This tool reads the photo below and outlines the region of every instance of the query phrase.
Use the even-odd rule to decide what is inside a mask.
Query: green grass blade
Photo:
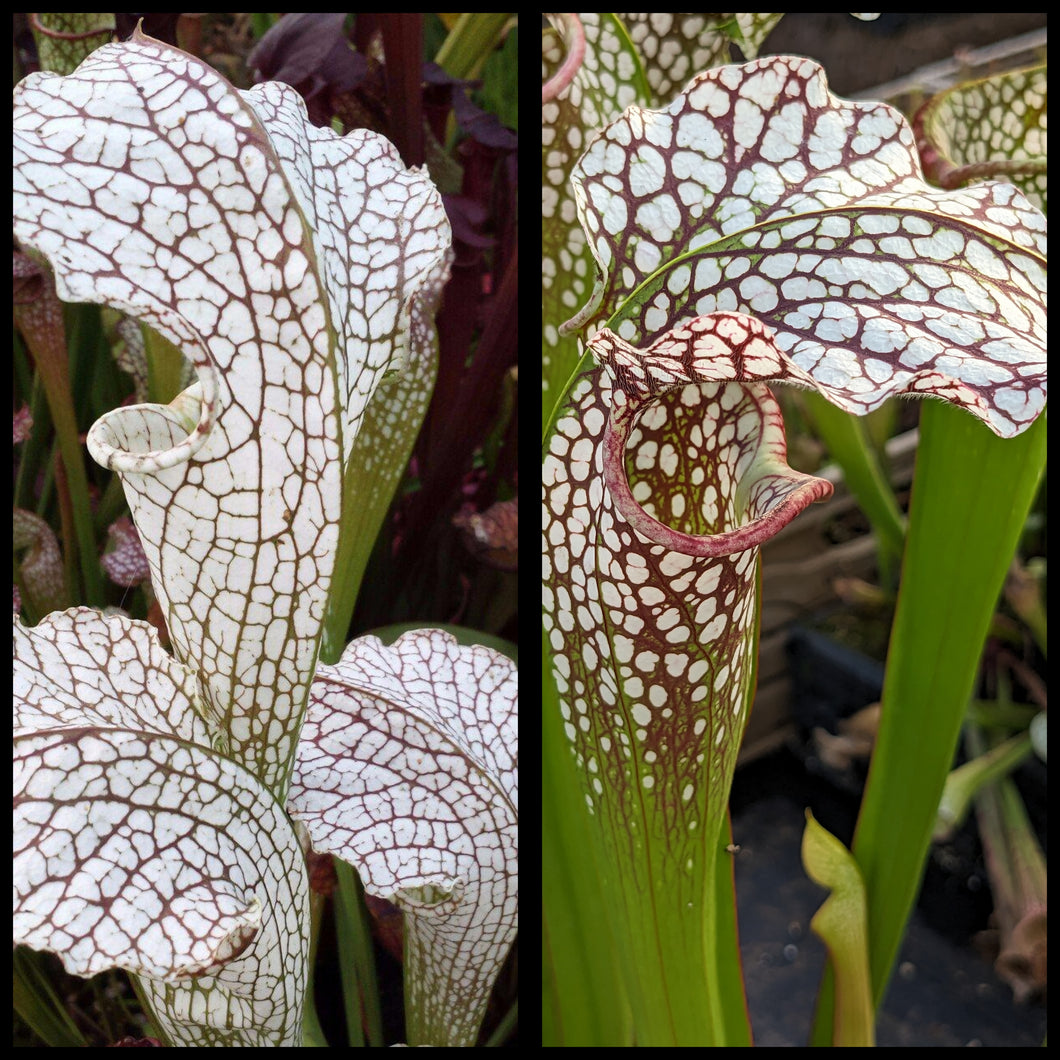
[[[886,585],[892,584],[900,563],[905,543],[905,521],[893,492],[870,444],[863,421],[832,404],[815,391],[805,391],[800,395],[820,437],[843,472],[845,480],[871,524],[876,537],[881,577]]]
[[[56,994],[46,970],[41,967],[41,955],[22,947],[15,947],[13,954],[13,1005],[15,1013],[50,1047],[85,1047],[87,1042],[69,1016],[63,1004]]]
[[[496,46],[511,13],[479,13],[462,13],[433,60],[453,77],[468,79],[477,77],[486,59]]]
[[[875,1005],[882,999],[918,888],[942,791],[951,766],[961,724],[972,693],[981,649],[1004,579],[1044,469],[1047,431],[1044,414],[1019,437],[1001,441],[976,419],[947,404],[926,401],[921,412],[921,435],[913,489],[907,546],[885,680],[880,727],[853,847],[868,889],[870,950]],[[824,983],[813,1041],[819,1045],[831,1022],[831,991]]]
[[[310,896],[311,920],[311,934],[305,1002],[302,1021],[303,1047],[327,1047],[328,1043],[317,1013],[315,995],[315,971],[324,904],[324,897],[313,891]]]
[[[505,1044],[507,1038],[514,1032],[518,1025],[518,1000],[516,1000],[502,1018],[486,1043],[486,1047],[497,1047]]]
[[[337,936],[349,1046],[363,1046],[367,1030],[367,1045],[383,1046],[382,1023],[369,920],[363,899],[363,891],[355,870],[336,857],[334,863],[339,885],[334,893]]]
[[[1033,753],[1030,732],[1023,732],[990,748],[952,771],[947,778],[938,809],[934,837],[936,841],[948,838],[964,821],[975,797],[985,787],[1006,778],[1016,767]]]

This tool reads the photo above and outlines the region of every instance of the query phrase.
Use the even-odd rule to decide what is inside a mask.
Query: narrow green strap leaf
[[[504,1045],[507,1039],[516,1029],[518,1025],[518,1000],[517,998],[498,1023],[496,1028],[485,1043],[486,1047],[492,1047]]]
[[[20,1018],[50,1047],[86,1047],[88,1043],[73,1022],[63,1002],[57,995],[47,968],[42,965],[42,956],[27,948],[15,946],[13,954],[13,1008]]]
[[[865,886],[854,858],[842,844],[816,822],[811,812],[806,810],[807,823],[802,842],[802,861],[807,874],[818,884],[829,889],[832,893],[811,920],[811,928],[826,944],[837,984],[833,1045],[838,1046],[871,1046],[875,1044],[874,1013],[869,967]]]
[[[876,536],[881,582],[889,588],[896,581],[905,542],[906,520],[899,507],[894,493],[868,439],[867,425],[814,391],[806,391],[802,396],[816,431],[831,456],[842,469],[845,481],[869,520]]]
[[[1011,771],[1032,753],[1031,736],[1027,731],[1000,743],[953,770],[947,778],[942,796],[939,802],[936,822],[932,837],[933,842],[945,841],[962,824],[976,794],[985,786],[1008,776]]]
[[[365,1045],[365,1035],[370,1046],[383,1046],[382,1024],[373,948],[370,918],[364,904],[363,889],[354,869],[337,857],[334,862],[338,884],[335,894],[336,931],[341,963],[340,969],[343,985],[343,996],[349,1046]]]
[[[932,402],[923,406],[907,548],[882,700],[881,722],[853,848],[868,887],[873,988],[877,1003],[882,998],[918,886],[938,806],[974,681],[985,635],[1044,468],[1047,430],[1044,415],[1016,439],[1001,440],[953,407]]]
[[[509,19],[513,17],[510,13],[462,13],[433,60],[453,77],[465,79],[478,77],[485,61],[496,46]]]
[[[1044,468],[1047,430],[1044,415],[1018,438],[999,440],[973,419],[942,403],[926,403],[921,411],[920,438],[902,579],[888,659],[879,729],[853,847],[868,890],[870,947],[875,1004],[881,1003],[920,882],[939,803],[971,694],[987,629]],[[815,1046],[830,1043],[834,983],[827,974],[820,995],[813,1037]]]

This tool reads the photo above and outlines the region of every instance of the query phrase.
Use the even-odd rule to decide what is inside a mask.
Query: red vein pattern
[[[812,385],[841,407],[865,413],[896,392],[926,393],[962,404],[1005,438],[1025,429],[1044,406],[1046,393],[1045,220],[1013,186],[994,182],[952,193],[923,183],[911,133],[899,113],[882,104],[846,102],[830,95],[821,69],[807,59],[773,57],[702,73],[662,111],[630,107],[591,142],[573,171],[574,196],[600,277],[592,299],[566,327],[596,332],[587,342],[599,366],[577,379],[546,443],[543,465],[544,619],[566,731],[609,856],[621,914],[663,929],[677,968],[704,960],[703,908],[725,817],[728,791],[752,691],[755,660],[757,546],[830,486],[787,468],[781,418],[764,380]]]
[[[674,354],[682,343],[694,347],[684,359],[699,360],[694,319],[718,312],[748,313],[770,327],[776,371],[752,377],[813,384],[840,407],[864,413],[895,393],[933,394],[960,402],[1005,438],[1026,428],[1046,403],[1045,219],[1012,185],[995,182],[957,191],[934,190],[923,183],[911,131],[900,114],[884,104],[843,101],[829,93],[822,70],[807,59],[774,57],[702,73],[662,112],[631,107],[592,142],[572,175],[579,212],[602,275],[596,296],[567,326],[603,321],[621,342],[642,349],[666,338],[665,353]],[[704,378],[736,378],[725,368]]]
[[[33,74],[15,89],[15,234],[50,259],[64,300],[104,302],[150,324],[194,360],[200,381],[170,407],[138,406],[114,410],[89,431],[89,448],[97,460],[120,471],[176,651],[202,672],[208,697],[232,736],[232,753],[283,797],[317,653],[341,517],[343,467],[369,399],[386,368],[399,366],[407,356],[412,310],[429,278],[436,283],[451,237],[439,194],[424,174],[404,169],[391,143],[363,129],[344,137],[311,126],[295,90],[272,82],[240,94],[208,65],[139,34],[128,43],[100,48],[69,78]]]
[[[70,973],[85,976],[118,966],[137,975],[168,1038],[185,1046],[299,1044],[309,935],[308,883],[303,854],[286,814],[254,776],[217,751],[226,741],[206,715],[196,675],[166,653],[152,628],[123,616],[107,617],[85,608],[52,614],[31,630],[14,618],[14,942],[56,953]]]
[[[544,462],[544,618],[565,725],[586,786],[586,800],[633,891],[680,912],[693,903],[701,917],[702,889],[720,824],[716,801],[728,788],[747,715],[754,665],[758,542],[771,535],[805,506],[831,492],[828,482],[795,473],[787,467],[780,411],[764,385],[693,384],[651,395],[644,379],[632,387],[628,370],[620,371],[625,390],[617,390],[615,366],[607,364],[579,380],[552,436]],[[690,929],[687,945],[694,948],[703,941]],[[707,814],[708,790],[716,795],[714,812]]]
[[[452,636],[438,629],[406,633],[389,648],[370,635],[351,642],[337,665],[319,667],[291,793],[291,814],[307,828],[316,851],[333,853],[356,867],[369,893],[395,901],[405,912],[406,1011],[417,1013],[422,1040],[473,1046],[493,983],[517,931],[517,678],[514,663],[488,648],[459,646]]]
[[[120,473],[178,659],[168,657],[146,625],[75,610],[16,634],[16,836],[15,941],[56,951],[77,975],[115,965],[136,972],[167,1038],[184,1045],[300,1045],[309,933],[305,856],[282,807],[313,677],[342,514],[343,478],[367,404],[385,372],[431,355],[427,318],[446,275],[450,233],[439,193],[424,173],[405,169],[391,143],[363,129],[344,137],[311,126],[295,91],[274,83],[240,94],[205,63],[137,33],[130,42],[100,48],[67,78],[33,74],[15,88],[15,236],[48,259],[64,300],[102,302],[154,327],[194,361],[198,381],[170,404],[117,409],[94,424],[87,441],[93,457]],[[391,420],[381,411],[375,428],[384,434]]]

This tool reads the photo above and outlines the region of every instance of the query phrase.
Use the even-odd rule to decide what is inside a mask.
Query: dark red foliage
[[[291,13],[281,19],[262,38],[248,58],[248,65],[258,70],[257,81],[277,80],[295,87],[306,101],[310,119],[316,126],[327,126],[336,111],[338,99],[358,87],[368,75],[369,65],[366,58],[352,49],[344,29],[346,17],[344,13]]]

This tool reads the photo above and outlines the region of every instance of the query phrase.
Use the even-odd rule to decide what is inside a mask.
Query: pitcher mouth
[[[763,510],[738,526],[712,534],[700,535],[687,533],[665,524],[646,511],[635,498],[629,482],[626,460],[629,437],[636,422],[648,407],[662,399],[659,394],[651,394],[634,398],[617,391],[620,399],[612,402],[602,443],[602,467],[604,482],[619,513],[644,538],[669,550],[696,557],[717,557],[736,554],[760,546],[776,534],[810,504],[829,497],[833,486],[826,480],[792,471],[783,465],[788,488],[766,503]],[[762,405],[765,421],[769,421],[776,401],[765,384],[706,383],[699,386],[719,392],[737,385]],[[764,435],[759,440],[759,448],[767,449],[769,440]],[[752,500],[747,506],[752,509],[756,506]]]
[[[92,458],[109,469],[126,474],[148,474],[171,468],[190,461],[205,444],[216,422],[218,401],[217,377],[212,365],[197,365],[198,380],[168,404],[141,404],[114,409],[100,417],[89,430],[86,441]],[[128,446],[130,440],[143,441],[143,449]]]

